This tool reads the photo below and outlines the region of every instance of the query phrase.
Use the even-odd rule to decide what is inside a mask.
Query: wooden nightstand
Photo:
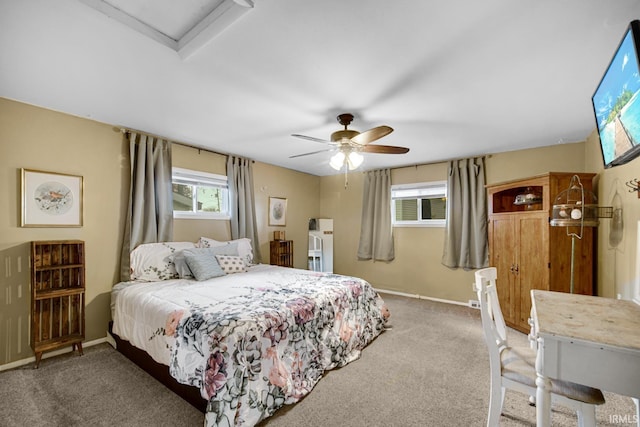
[[[270,264],[275,265],[287,267],[293,267],[293,240],[275,240],[270,242]]]

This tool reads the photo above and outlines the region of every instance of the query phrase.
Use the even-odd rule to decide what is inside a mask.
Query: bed
[[[136,258],[132,251],[132,276],[136,280],[115,284],[112,294],[113,334],[120,346],[126,344],[125,356],[154,360],[155,367],[164,366],[176,384],[169,388],[181,394],[191,394],[190,401],[205,410],[205,426],[253,425],[270,416],[283,405],[297,402],[310,392],[326,370],[343,366],[359,357],[362,350],[384,330],[389,313],[384,302],[368,282],[354,277],[252,263],[251,254],[231,242],[207,242],[202,239],[196,245],[187,242],[154,244],[161,254]],[[224,273],[207,278],[193,261],[194,253],[205,263],[215,264]],[[198,391],[202,400],[193,402],[194,391]]]

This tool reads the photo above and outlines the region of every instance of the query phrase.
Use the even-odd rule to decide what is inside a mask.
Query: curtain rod
[[[465,160],[464,159],[466,158],[451,158],[447,159],[435,162],[427,163],[411,164],[403,166],[398,166],[389,168],[390,170],[394,170],[398,169],[415,167],[416,168],[422,166],[426,166],[433,165],[441,163],[447,163],[451,161]],[[485,159],[492,158],[493,154],[486,154],[488,155],[475,156],[469,157],[472,158],[480,158]]]
[[[119,130],[121,133],[126,134],[134,133],[141,134],[152,137],[161,139],[166,140],[174,144],[189,148],[195,149],[199,151],[204,151],[215,154],[219,155],[228,156],[232,156],[232,154],[219,152],[206,148],[200,147],[185,143],[181,142],[174,141],[166,137],[146,132],[128,128],[120,127]],[[254,164],[255,160],[251,159]]]

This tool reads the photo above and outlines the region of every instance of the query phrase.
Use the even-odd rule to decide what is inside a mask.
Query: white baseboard
[[[117,344],[115,340],[111,334],[107,330],[107,335],[105,339],[107,343],[108,343],[115,349],[117,349]]]
[[[412,298],[429,300],[439,302],[450,304],[459,305],[469,307],[469,304],[467,303],[456,301],[443,299],[424,296],[417,294],[411,294],[400,292],[388,290],[380,289],[376,289],[377,292],[390,294],[408,297]]]
[[[32,357],[0,365],[0,372],[11,369],[26,365],[31,363],[35,363],[35,356]],[[69,346],[61,349],[43,353],[42,359],[44,359],[71,352],[73,348],[70,344]],[[108,337],[104,337],[91,341],[87,341],[82,343],[83,349],[89,347],[100,344],[105,342],[109,342]],[[113,345],[115,346],[115,341]]]

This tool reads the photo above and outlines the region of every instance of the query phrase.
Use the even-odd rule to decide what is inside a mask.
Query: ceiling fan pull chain
[[[345,167],[344,165],[345,173],[345,190],[347,189],[348,183],[348,166],[346,160],[345,163]]]

